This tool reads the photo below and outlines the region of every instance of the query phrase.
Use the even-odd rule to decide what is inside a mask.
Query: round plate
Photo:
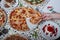
[[[28,12],[28,9],[34,10],[33,11],[37,11],[31,8],[27,8],[27,7],[19,7],[15,9],[10,11],[11,11],[8,16],[9,16],[9,19],[8,20],[9,20],[9,24],[11,26],[10,28],[12,27],[13,30],[20,31],[20,34],[21,32],[26,32],[33,30],[37,27],[37,22],[35,22],[36,24],[34,24],[30,22],[30,17],[32,18],[32,16],[30,15],[30,13]],[[15,11],[14,10],[17,10],[18,12],[16,12],[19,13],[20,12],[21,13],[23,9],[29,13],[29,14],[26,15],[22,15],[23,13],[18,15],[22,15],[22,17],[24,17],[25,19],[27,26],[28,26],[29,30],[23,31],[23,30],[18,30],[18,29],[14,28],[11,26],[11,23],[10,23],[10,16],[12,16],[12,15],[10,15],[13,12],[14,13]],[[37,15],[38,14],[38,17],[36,16],[37,19],[38,19],[38,21],[41,21],[39,20],[39,17],[41,17],[41,16],[39,12],[36,12],[37,14],[34,15]],[[43,20],[41,19],[41,20]],[[18,23],[20,23],[18,22]],[[19,10],[18,9],[19,9]],[[14,12],[13,11],[14,11]],[[24,12],[25,13],[25,12]],[[28,15],[28,16],[27,16]],[[29,15],[30,15],[30,16]],[[20,18],[21,19],[21,18]],[[21,29],[21,28],[20,29]]]
[[[16,0],[16,4],[15,2],[12,6],[12,3],[9,8],[7,8],[4,6],[6,2],[3,0],[1,2],[1,8],[2,8],[7,12],[12,9],[16,7],[17,5],[18,7],[18,0]]]
[[[43,24],[39,25],[39,26],[41,33],[42,37],[43,37],[48,40],[50,40],[57,39],[60,35],[60,29],[59,25],[52,21],[45,21],[47,22],[43,22]],[[49,25],[48,24],[52,25],[56,28],[58,29],[57,35],[55,36],[50,37],[49,33],[47,36],[46,33],[44,33],[42,29],[45,25]]]

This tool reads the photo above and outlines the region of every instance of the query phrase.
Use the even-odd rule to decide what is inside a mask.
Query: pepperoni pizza
[[[9,17],[10,25],[15,29],[24,31],[29,30],[30,30],[26,22],[26,18],[31,18],[30,21],[31,23],[35,24],[40,20],[41,21],[42,20],[41,15],[40,13],[36,11],[31,8],[22,7],[18,7],[20,8],[17,8],[11,12]]]
[[[3,26],[6,21],[6,15],[4,11],[4,9],[3,11],[0,7],[0,27]]]

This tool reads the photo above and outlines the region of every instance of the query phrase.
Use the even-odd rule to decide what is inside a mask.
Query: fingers
[[[42,19],[45,20],[46,20],[47,15],[46,14],[42,14]]]
[[[43,21],[44,20],[48,20],[52,19],[51,15],[49,13],[46,13],[42,14]]]
[[[44,20],[51,20],[53,18],[49,17],[45,17],[45,18],[42,19]]]

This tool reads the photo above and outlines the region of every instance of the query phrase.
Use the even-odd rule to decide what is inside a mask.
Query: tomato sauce
[[[48,25],[45,25],[42,29],[44,33],[46,30],[45,29],[47,26],[47,30],[48,31],[52,33],[51,35],[50,33],[50,38],[51,37],[54,35],[55,37],[57,35],[57,31],[58,31],[56,27],[55,29],[53,25],[52,27],[49,23]],[[46,34],[47,36],[49,33],[47,31]]]

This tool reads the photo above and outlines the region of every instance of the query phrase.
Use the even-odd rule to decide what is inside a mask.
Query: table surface
[[[52,6],[54,9],[53,10],[60,13],[60,0],[50,0],[50,2],[44,7],[43,12],[50,12],[47,8],[48,6]]]
[[[48,10],[50,9],[47,9],[48,6],[52,6],[54,11],[59,12],[60,14],[60,0],[50,0],[48,4],[45,6],[44,7],[42,10],[43,12],[47,12],[51,13],[52,12]],[[54,20],[56,23],[60,25],[60,20]],[[16,31],[12,30],[14,31],[10,30],[9,33],[10,34],[12,34]],[[8,25],[9,27],[8,22],[5,27],[8,28],[9,28]],[[26,33],[24,34],[28,34],[25,36],[29,35],[28,36],[31,34]],[[35,29],[38,30],[40,29]],[[31,33],[30,31],[29,33]],[[40,39],[41,39],[41,38],[40,37]],[[38,38],[38,40],[39,40],[39,39]]]

